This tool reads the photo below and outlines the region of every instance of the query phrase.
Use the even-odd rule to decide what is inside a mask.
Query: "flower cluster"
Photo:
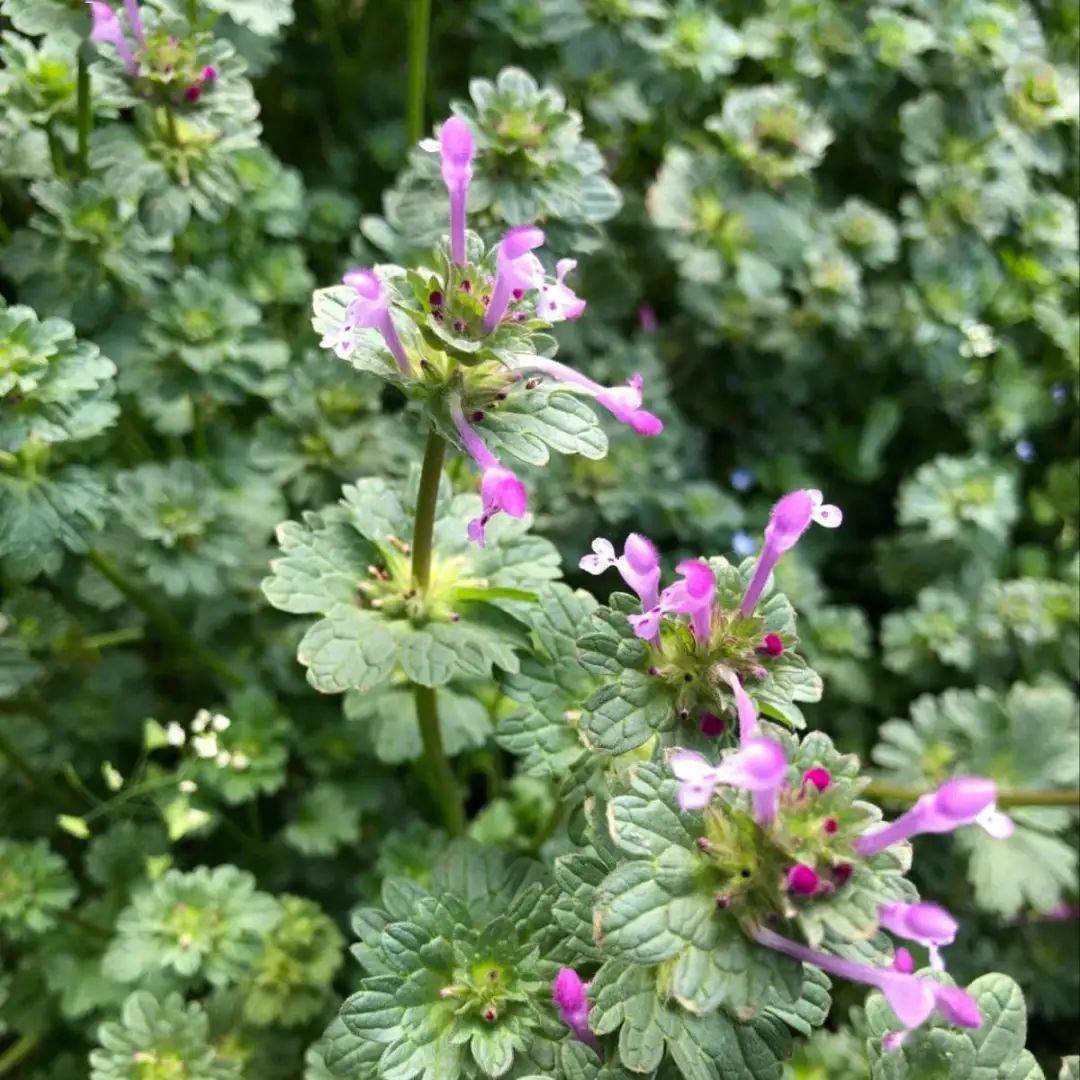
[[[500,511],[518,519],[526,513],[528,498],[522,481],[488,447],[474,425],[486,419],[486,410],[466,408],[465,392],[480,385],[494,408],[507,399],[510,389],[521,384],[528,390],[546,376],[553,384],[583,394],[641,436],[655,436],[663,430],[663,421],[643,408],[642,377],[637,373],[623,386],[605,387],[565,364],[538,354],[533,338],[541,327],[579,318],[587,305],[564,280],[577,265],[574,259],[560,259],[550,277],[537,254],[547,237],[536,225],[519,225],[505,232],[492,257],[479,255],[465,228],[475,152],[474,137],[466,120],[454,115],[441,125],[438,141],[442,176],[449,198],[449,246],[444,275],[426,279],[419,312],[407,304],[397,268],[349,270],[345,275],[341,315],[323,325],[321,345],[350,360],[361,346],[363,332],[377,333],[397,372],[383,365],[380,373],[398,383],[406,393],[430,393],[432,379],[460,443],[481,471],[482,514],[469,525],[469,538],[483,546],[485,525]],[[505,331],[517,328],[515,349],[499,345]],[[480,362],[488,355],[494,360],[485,368]],[[431,351],[432,340],[440,347],[438,355]],[[461,364],[446,362],[456,354]]]

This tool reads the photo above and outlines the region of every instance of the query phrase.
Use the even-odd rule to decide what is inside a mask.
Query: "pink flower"
[[[644,608],[654,608],[659,602],[658,587],[661,573],[659,555],[653,543],[642,534],[632,533],[625,539],[622,557],[617,558],[612,543],[605,538],[595,538],[592,544],[593,554],[584,556],[579,560],[579,567],[588,573],[598,575],[612,567],[616,568],[625,583],[637,594]]]
[[[525,292],[540,288],[544,284],[545,275],[543,267],[533,251],[544,243],[545,236],[542,230],[532,225],[514,227],[506,232],[498,248],[496,276],[491,298],[488,304],[483,323],[486,332],[492,332],[502,319],[516,290]]]
[[[944,908],[932,903],[912,903],[896,902],[879,907],[879,921],[881,926],[893,934],[918,942],[928,948],[931,966],[936,970],[945,970],[940,955],[940,949],[954,942],[959,924]]]
[[[635,374],[625,385],[616,387],[605,387],[569,366],[556,361],[537,357],[532,357],[517,370],[537,370],[549,375],[559,381],[578,388],[591,395],[598,404],[609,411],[616,419],[632,428],[635,432],[644,436],[655,436],[663,431],[663,422],[653,414],[641,408],[643,379],[640,374]]]
[[[335,332],[325,335],[321,342],[322,347],[333,348],[337,355],[346,358],[355,346],[355,330],[360,329],[374,329],[379,332],[402,374],[411,375],[411,366],[392,319],[390,296],[375,272],[369,269],[349,270],[343,277],[343,282],[354,290],[355,298],[347,307],[342,325]]]
[[[102,0],[87,0],[92,16],[92,25],[90,38],[93,42],[110,44],[115,47],[129,74],[134,75],[138,70],[138,63],[129,44],[125,38],[119,18],[110,6]]]
[[[800,896],[809,897],[815,895],[821,886],[820,877],[813,868],[797,863],[788,870],[786,881],[788,891]]]
[[[885,827],[857,839],[854,846],[859,854],[868,856],[896,843],[924,833],[946,833],[968,825],[977,824],[994,838],[1006,838],[1012,834],[1014,827],[1012,820],[996,809],[996,786],[992,780],[976,777],[951,779],[935,791],[921,796],[911,809]]]
[[[564,277],[577,267],[577,261],[572,259],[561,259],[556,265],[556,278],[554,283],[546,282],[540,286],[537,313],[539,317],[550,323],[576,319],[582,314],[586,306],[586,301],[578,297],[574,291],[564,284]]]
[[[679,784],[677,790],[677,801],[682,811],[702,809],[710,802],[716,786],[724,784],[750,791],[754,798],[756,820],[763,825],[770,823],[775,816],[778,794],[786,782],[787,760],[781,744],[765,738],[751,738],[738,750],[726,756],[719,765],[713,766],[701,755],[694,751],[677,750],[670,756],[669,765]]]
[[[977,1029],[983,1022],[977,1004],[971,996],[959,988],[944,986],[926,978],[920,978],[903,969],[907,966],[903,961],[891,968],[880,968],[836,957],[785,938],[767,929],[759,929],[754,935],[758,943],[807,964],[812,964],[830,974],[872,986],[881,991],[903,1026],[903,1030],[888,1035],[882,1044],[887,1051],[898,1047],[910,1031],[922,1025],[935,1010],[950,1024]]]
[[[764,543],[754,575],[744,597],[741,607],[742,614],[747,617],[753,612],[769,577],[782,555],[793,547],[813,521],[827,528],[836,528],[841,524],[843,516],[839,508],[824,503],[822,493],[815,489],[799,489],[784,496],[774,505],[764,536]]]
[[[441,127],[439,139],[442,177],[448,191],[450,203],[450,222],[451,256],[456,265],[464,265],[466,256],[465,237],[468,187],[472,177],[472,161],[475,149],[472,134],[467,123],[459,117],[451,116]]]
[[[450,408],[452,419],[467,450],[481,470],[481,489],[482,509],[481,516],[470,521],[467,527],[467,534],[470,540],[483,547],[485,543],[485,526],[498,512],[504,512],[515,518],[520,518],[526,513],[528,501],[525,487],[513,471],[503,465],[486,446],[478,434],[465,419],[459,400],[453,398]]]
[[[733,691],[739,721],[740,743],[744,743],[758,733],[758,715],[757,710],[752,700],[746,692],[736,672],[727,672],[726,680]]]
[[[588,1026],[589,1005],[587,995],[589,984],[583,982],[573,968],[562,967],[558,972],[552,984],[552,998],[559,1011],[561,1017],[577,1038],[591,1046],[598,1047],[598,1041]]]
[[[831,774],[827,769],[820,767],[813,767],[805,772],[803,778],[802,790],[805,792],[807,785],[811,785],[818,791],[825,791],[831,784]]]
[[[715,574],[705,560],[685,560],[675,567],[683,579],[665,588],[660,598],[660,607],[664,612],[690,615],[693,633],[699,643],[707,643],[711,637],[712,621],[712,609],[716,583]]]

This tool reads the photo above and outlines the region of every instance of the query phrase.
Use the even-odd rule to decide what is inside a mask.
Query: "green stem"
[[[144,635],[142,627],[125,627],[111,631],[87,636],[81,643],[83,650],[100,650],[109,647],[137,642],[143,639]]]
[[[423,748],[425,775],[433,797],[440,808],[445,827],[451,835],[459,835],[464,831],[466,820],[461,790],[444,748],[439,724],[436,693],[433,688],[414,685],[416,708]],[[439,485],[445,449],[445,440],[432,428],[429,432],[423,461],[415,514],[412,541],[412,573],[413,587],[423,594],[430,584],[434,525]]]
[[[0,1076],[8,1074],[26,1058],[32,1054],[42,1040],[43,1033],[37,1032],[23,1035],[0,1056]]]
[[[999,808],[1037,806],[1050,807],[1060,807],[1080,809],[1080,790],[1039,791],[1033,790],[999,791],[996,802]],[[895,803],[912,804],[927,792],[922,788],[877,781],[873,781],[865,790],[864,794],[871,799]]]
[[[67,177],[68,171],[62,147],[51,120],[45,126],[49,153],[54,172],[57,177],[62,179]]]
[[[425,119],[424,112],[426,89],[431,6],[431,0],[412,0],[409,23],[408,62],[407,133],[410,146],[420,141],[425,132]]]
[[[436,693],[433,688],[415,685],[414,694],[424,755],[425,773],[433,797],[439,805],[444,825],[451,836],[459,836],[464,832],[466,823],[465,811],[461,790],[443,745],[438,717]]]
[[[432,546],[438,491],[446,445],[444,439],[432,428],[429,432],[422,466],[412,541],[412,579],[414,588],[422,592],[427,589],[430,581]]]
[[[88,555],[90,561],[128,600],[142,611],[157,629],[163,640],[180,651],[185,652],[212,672],[226,688],[243,684],[244,678],[197,641],[150,593],[128,578],[116,564],[100,550],[92,549]]]
[[[79,177],[86,177],[88,168],[89,138],[93,123],[89,71],[85,43],[78,49],[77,62],[77,129],[78,133],[76,170]]]

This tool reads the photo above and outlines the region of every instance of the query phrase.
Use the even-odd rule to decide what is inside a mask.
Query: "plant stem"
[[[425,774],[433,797],[439,805],[444,825],[451,836],[459,836],[465,831],[466,819],[461,790],[443,745],[438,717],[436,691],[432,688],[414,684],[415,701],[424,755]]]
[[[141,610],[154,625],[164,641],[178,650],[187,654],[211,671],[226,688],[242,684],[244,680],[242,676],[204,647],[146,590],[128,578],[116,564],[100,550],[92,549],[88,554],[89,560],[109,582],[113,585],[133,604]]]
[[[464,831],[466,819],[461,790],[444,748],[439,724],[436,693],[433,688],[415,685],[414,690],[417,715],[423,747],[425,775],[433,797],[440,809],[445,827],[451,835],[459,835]],[[430,584],[433,536],[438,491],[446,442],[433,428],[429,432],[422,468],[414,520],[412,543],[412,586],[422,594]]]
[[[414,588],[422,592],[427,589],[430,581],[433,536],[438,490],[445,450],[445,440],[432,428],[428,435],[422,467],[415,517],[412,541],[412,579]]]
[[[408,57],[408,91],[406,116],[407,122],[407,135],[411,147],[423,137],[425,127],[425,103],[431,4],[431,0],[412,0],[409,24]]]
[[[42,1040],[44,1033],[36,1032],[23,1035],[0,1056],[0,1076],[8,1074],[27,1057],[31,1055]]]
[[[79,178],[87,176],[88,166],[89,139],[93,121],[91,105],[91,93],[89,71],[86,53],[86,43],[78,49],[77,62],[77,129],[78,133],[76,171]]]
[[[62,146],[50,119],[45,126],[48,147],[51,161],[55,175],[60,179],[66,179],[68,172]]]
[[[1080,809],[1080,790],[1036,791],[1032,790],[999,791],[996,802],[999,808],[1022,807],[1030,806],[1059,807]],[[877,781],[873,781],[865,790],[864,794],[869,798],[882,801],[906,804],[914,804],[926,791],[920,788]]]
[[[82,648],[88,651],[93,650],[99,650],[113,646],[133,643],[143,639],[144,633],[141,627],[123,627],[115,630],[88,636],[81,642]]]

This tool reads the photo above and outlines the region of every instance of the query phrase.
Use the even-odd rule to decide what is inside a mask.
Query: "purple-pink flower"
[[[948,911],[936,904],[925,902],[913,903],[895,902],[879,907],[879,924],[894,935],[918,942],[928,949],[931,967],[937,970],[944,970],[940,949],[954,942],[959,924]]]
[[[532,225],[523,225],[508,230],[498,247],[495,280],[491,297],[486,310],[483,322],[485,332],[492,332],[502,319],[512,299],[532,290],[539,289],[544,283],[545,275],[543,266],[533,251],[544,243],[545,236],[541,229]]]
[[[868,856],[899,842],[923,833],[946,833],[968,825],[978,825],[994,838],[1006,838],[1012,834],[1014,825],[1011,819],[996,809],[996,786],[992,780],[976,777],[965,777],[950,780],[934,791],[921,796],[911,809],[889,824],[856,840],[854,849],[861,855]]]
[[[463,265],[466,259],[465,237],[468,187],[472,177],[472,161],[474,154],[474,141],[468,124],[458,116],[451,116],[441,127],[439,139],[442,177],[448,191],[450,206],[450,225],[451,257],[456,264]]]
[[[551,323],[576,319],[582,314],[586,306],[586,301],[578,297],[570,287],[564,284],[564,277],[576,268],[577,264],[576,260],[567,258],[558,261],[556,265],[556,278],[554,283],[546,282],[540,286],[537,307],[537,316]]]
[[[982,1019],[977,1004],[971,996],[959,988],[944,986],[928,978],[922,978],[894,967],[880,968],[836,957],[793,941],[767,929],[760,929],[754,934],[758,943],[804,963],[811,964],[830,974],[875,987],[883,993],[893,1011],[904,1026],[904,1030],[887,1037],[883,1045],[888,1050],[900,1045],[907,1033],[924,1023],[936,1009],[943,1019],[954,1025],[972,1028],[981,1027]]]
[[[731,688],[734,696],[739,723],[740,744],[744,743],[758,733],[758,712],[752,700],[746,692],[738,675],[732,671],[728,671],[726,680]]]
[[[356,344],[355,333],[356,329],[374,329],[379,332],[402,374],[411,375],[411,364],[396,329],[391,314],[390,295],[375,272],[369,269],[349,270],[343,277],[343,282],[354,290],[355,298],[347,307],[342,324],[338,329],[324,336],[321,342],[322,347],[332,348],[341,358],[347,358]]]
[[[822,493],[815,489],[799,489],[784,496],[774,505],[764,535],[764,543],[754,574],[741,605],[742,614],[747,617],[753,612],[770,575],[782,555],[793,547],[813,522],[828,528],[836,528],[841,524],[843,515],[838,507],[824,503]]]
[[[787,762],[783,747],[775,741],[759,737],[749,738],[737,751],[728,755],[715,767],[700,754],[689,750],[677,750],[670,756],[669,765],[673,774],[679,782],[676,797],[681,810],[703,809],[711,799],[716,786],[723,784],[749,791],[753,797],[756,821],[765,826],[775,818],[779,794],[786,784]]]
[[[800,896],[807,897],[813,896],[820,890],[821,880],[814,868],[801,864],[796,864],[787,871],[786,882],[788,891]]]
[[[663,431],[663,422],[652,413],[641,408],[643,397],[642,393],[643,379],[637,372],[623,386],[607,387],[594,381],[575,369],[557,361],[531,356],[518,370],[536,370],[549,375],[558,381],[580,388],[592,396],[599,405],[609,411],[616,419],[632,428],[635,432],[644,436],[655,436]]]
[[[707,643],[711,635],[712,623],[712,608],[715,591],[715,574],[704,560],[685,560],[676,567],[683,579],[670,585],[661,593],[658,604],[639,615],[630,615],[628,619],[637,636],[651,640],[658,633],[662,616],[666,614],[689,614],[695,639],[700,643]]]
[[[131,47],[126,38],[119,18],[110,6],[102,0],[87,0],[92,16],[92,24],[90,39],[95,42],[111,44],[115,47],[129,74],[135,75],[138,70],[138,63]],[[132,29],[138,41],[142,43],[142,26],[137,7],[133,2],[128,2],[129,19],[134,7],[135,18],[132,22]]]
[[[572,1031],[577,1039],[595,1048],[598,1047],[598,1041],[588,1026],[589,1005],[587,996],[589,984],[583,982],[573,968],[562,967],[558,972],[552,984],[552,997],[562,1019]]]
[[[579,567],[590,574],[599,575],[609,568],[616,568],[623,580],[638,596],[644,608],[654,608],[659,602],[660,561],[656,546],[642,534],[632,533],[627,536],[621,557],[616,557],[614,547],[610,541],[604,538],[594,538],[592,545],[593,554],[584,556],[579,560]]]
[[[523,517],[527,509],[527,492],[520,479],[487,448],[478,434],[466,420],[459,401],[453,399],[450,408],[452,419],[467,450],[481,470],[481,487],[482,511],[480,516],[470,521],[468,525],[468,538],[482,547],[485,543],[485,527],[497,513],[504,512],[515,518]]]

